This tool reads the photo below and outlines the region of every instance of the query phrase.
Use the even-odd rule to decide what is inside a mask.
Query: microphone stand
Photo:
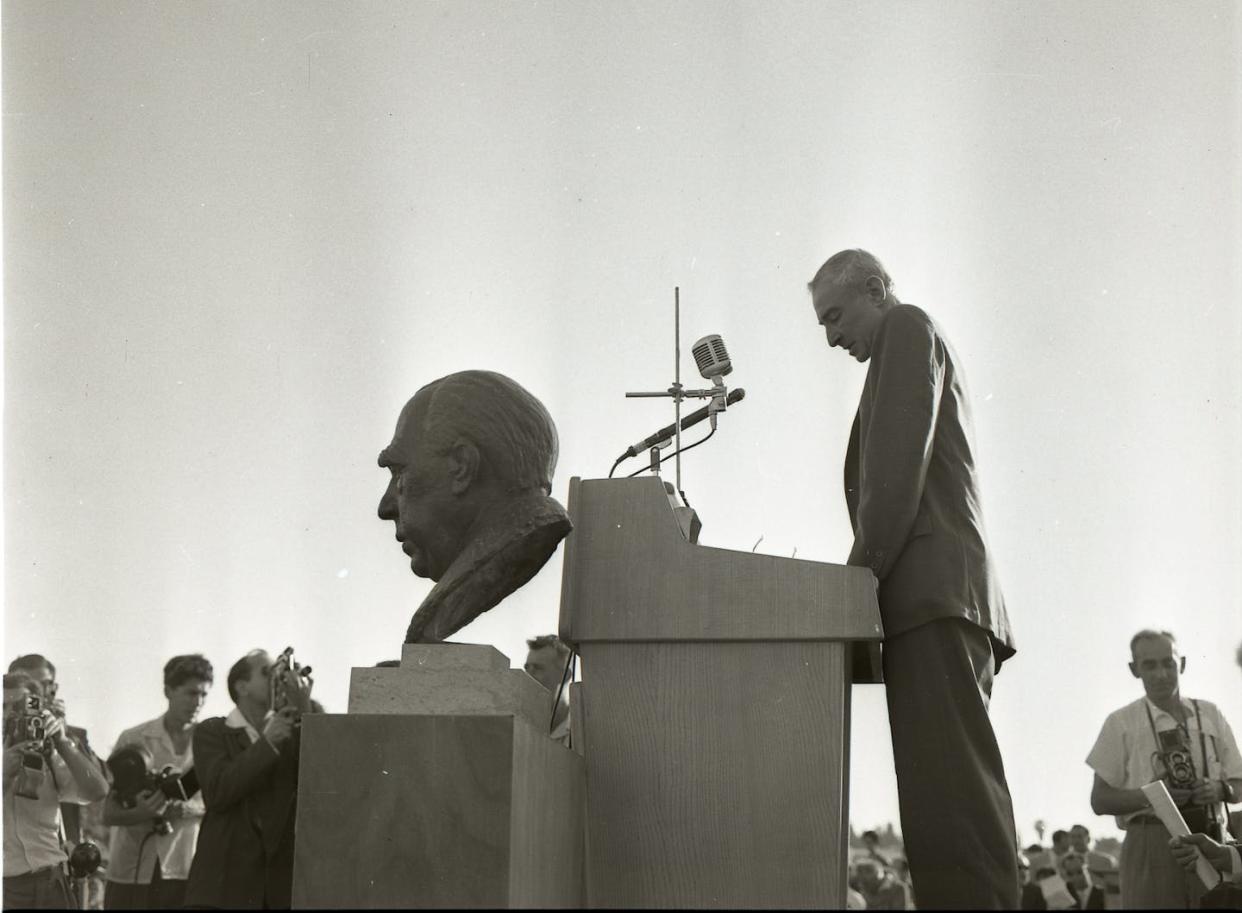
[[[710,420],[713,433],[716,427],[716,413],[725,407],[726,391],[719,377],[713,378],[714,385],[712,389],[686,390],[680,380],[680,308],[679,285],[674,290],[674,337],[675,365],[674,382],[666,391],[652,392],[625,392],[626,398],[648,398],[669,397],[673,399],[675,408],[675,447],[676,489],[684,503],[685,497],[682,491],[681,472],[681,404],[686,397],[711,398]],[[659,454],[660,448],[658,444],[650,449],[650,467],[653,474],[659,476],[659,466],[662,461]]]

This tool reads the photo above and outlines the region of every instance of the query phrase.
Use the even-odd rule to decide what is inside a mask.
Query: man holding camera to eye
[[[3,843],[4,847],[3,899],[5,908],[74,909],[77,905],[64,869],[68,858],[62,837],[61,802],[85,804],[102,799],[109,789],[107,781],[92,755],[82,751],[66,731],[63,712],[58,715],[45,705],[41,684],[22,672],[4,675]]]
[[[1185,666],[1172,633],[1143,630],[1132,637],[1130,672],[1142,681],[1146,696],[1110,714],[1086,762],[1096,772],[1090,800],[1094,812],[1115,815],[1118,826],[1126,831],[1120,862],[1122,908],[1189,908],[1197,906],[1204,889],[1197,878],[1183,871],[1169,846],[1167,829],[1154,814],[1140,787],[1157,780],[1163,780],[1191,830],[1220,837],[1227,804],[1242,797],[1242,758],[1229,725],[1215,705],[1207,701],[1185,699],[1180,695],[1179,678]]]
[[[64,730],[77,748],[104,771],[103,763],[90,748],[87,731],[83,728],[69,724],[65,717],[64,702],[58,696],[58,685],[55,665],[45,656],[36,653],[18,656],[9,665],[8,672],[24,674],[29,678],[42,698],[44,707],[54,715],[65,721]],[[84,806],[74,803],[62,803],[61,810],[63,835],[69,845],[77,845],[87,839],[83,826],[83,816]]]
[[[213,667],[202,655],[173,656],[164,666],[163,677],[167,710],[159,717],[124,731],[117,741],[117,750],[109,764],[114,767],[114,787],[104,806],[104,823],[111,826],[110,861],[105,897],[105,909],[171,909],[182,907],[201,822],[205,809],[200,793],[183,788],[173,794],[187,798],[169,798],[169,792],[157,786],[161,781],[183,783],[194,768],[192,736],[197,718],[213,682]],[[118,763],[122,753],[135,747],[141,752],[142,777],[122,777]]]
[[[267,651],[255,650],[240,659],[228,672],[227,687],[236,706],[227,718],[206,719],[194,730],[193,749],[198,777],[206,807],[185,901],[187,906],[234,909],[288,909],[291,903],[300,717],[312,711],[311,680],[287,650],[275,664]]]

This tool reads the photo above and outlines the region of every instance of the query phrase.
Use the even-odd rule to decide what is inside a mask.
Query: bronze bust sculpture
[[[437,582],[411,620],[405,643],[436,643],[444,640],[528,582],[547,561],[572,527],[564,508],[549,495],[559,447],[555,424],[541,402],[513,380],[495,372],[472,370],[447,375],[422,387],[401,411],[391,443],[379,454],[379,466],[390,470],[391,478],[377,510],[381,519],[394,521],[397,537],[416,575]]]

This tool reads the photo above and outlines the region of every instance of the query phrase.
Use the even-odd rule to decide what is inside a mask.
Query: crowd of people
[[[224,680],[234,709],[225,717],[197,719],[216,678],[212,663],[200,654],[172,656],[163,667],[164,713],[124,730],[106,759],[92,751],[85,729],[68,724],[69,709],[58,695],[55,663],[38,653],[17,657],[4,677],[4,908],[66,909],[287,908],[291,905],[300,725],[303,715],[324,710],[311,696],[314,679],[287,653],[274,658],[264,650],[252,650],[232,664]],[[525,670],[555,695],[570,650],[552,634],[531,639]],[[568,743],[568,707],[562,690],[554,711],[552,738]],[[83,825],[83,811],[101,811],[94,817],[107,831],[103,841]],[[102,897],[90,890],[91,882],[103,879]]]

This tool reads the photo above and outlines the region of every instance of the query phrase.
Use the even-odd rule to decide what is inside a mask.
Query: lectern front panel
[[[591,907],[840,907],[844,902],[845,794],[849,701],[848,646],[832,642],[699,643],[581,643],[584,677],[581,693],[588,780],[588,901]]]

